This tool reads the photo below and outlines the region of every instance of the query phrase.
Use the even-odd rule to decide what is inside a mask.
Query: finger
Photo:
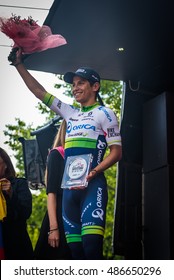
[[[54,247],[58,247],[59,243],[59,239],[55,239],[53,240],[52,240],[48,242],[50,246],[56,248]]]

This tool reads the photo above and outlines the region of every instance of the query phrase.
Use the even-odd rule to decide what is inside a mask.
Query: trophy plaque
[[[86,177],[88,174],[90,170],[93,157],[92,154],[82,154],[84,155],[72,156],[68,156],[66,162],[64,172],[62,180],[61,188],[70,189],[82,189],[87,187],[88,183],[86,179]]]

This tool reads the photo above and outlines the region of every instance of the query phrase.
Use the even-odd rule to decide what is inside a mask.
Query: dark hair
[[[100,95],[99,96],[100,87],[97,92],[96,90],[96,99],[98,99],[98,103],[99,102],[101,106],[105,106],[103,101]],[[95,82],[89,82],[91,86],[93,86]]]
[[[0,147],[0,156],[5,164],[6,164],[6,167],[4,177],[7,178],[12,178],[16,177],[16,173],[14,167],[10,158],[6,151]]]

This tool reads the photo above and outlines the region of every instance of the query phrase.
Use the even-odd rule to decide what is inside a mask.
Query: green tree
[[[24,137],[26,139],[32,139],[30,133],[35,130],[33,129],[31,124],[28,124],[28,125],[23,121],[18,118],[15,118],[16,124],[14,125],[7,124],[6,126],[6,130],[4,131],[4,135],[9,139],[5,141],[5,144],[9,144],[8,145],[14,153],[14,157],[16,160],[16,168],[18,171],[18,176],[24,176],[24,168],[23,155],[22,146],[19,140],[20,137]]]
[[[19,176],[24,176],[24,166],[23,157],[22,146],[18,139],[23,136],[26,139],[32,139],[30,133],[34,131],[40,127],[34,128],[31,124],[27,124],[23,121],[16,117],[16,124],[14,125],[7,124],[4,133],[8,140],[6,140],[5,144],[8,144],[10,148],[14,151],[14,156],[16,160],[16,166]],[[109,169],[105,172],[108,184],[108,193],[109,197],[108,202],[106,222],[106,227],[104,243],[104,256],[106,259],[110,259],[114,258],[112,250],[112,234],[113,230],[114,210],[115,201],[116,179],[116,165],[115,165]],[[46,198],[45,189],[33,193],[33,209],[32,214],[28,222],[28,229],[34,248],[36,243],[38,236],[41,223],[44,214],[46,210]],[[107,81],[103,80],[101,83],[101,88],[100,95],[104,102],[104,104],[112,108],[117,115],[118,118],[120,118],[120,112],[122,92],[122,82]],[[38,103],[38,112],[45,115],[45,124],[49,122],[53,118],[57,115],[53,112],[42,103]],[[71,86],[69,85],[62,84],[62,76],[57,75],[58,79],[58,84],[55,85],[55,89],[56,88],[63,91],[66,96],[71,96]]]

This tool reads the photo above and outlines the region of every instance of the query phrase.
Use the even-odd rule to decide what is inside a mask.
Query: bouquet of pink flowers
[[[62,36],[58,34],[52,34],[51,28],[45,25],[41,26],[39,26],[35,20],[33,20],[31,16],[26,19],[22,19],[20,18],[22,17],[13,15],[13,16],[7,19],[5,18],[0,17],[0,30],[10,38],[13,39],[14,43],[13,48],[19,47],[22,49],[22,53],[25,54],[29,54],[34,52],[38,52],[46,50],[50,48],[54,48],[63,45],[67,43],[65,38]]]

